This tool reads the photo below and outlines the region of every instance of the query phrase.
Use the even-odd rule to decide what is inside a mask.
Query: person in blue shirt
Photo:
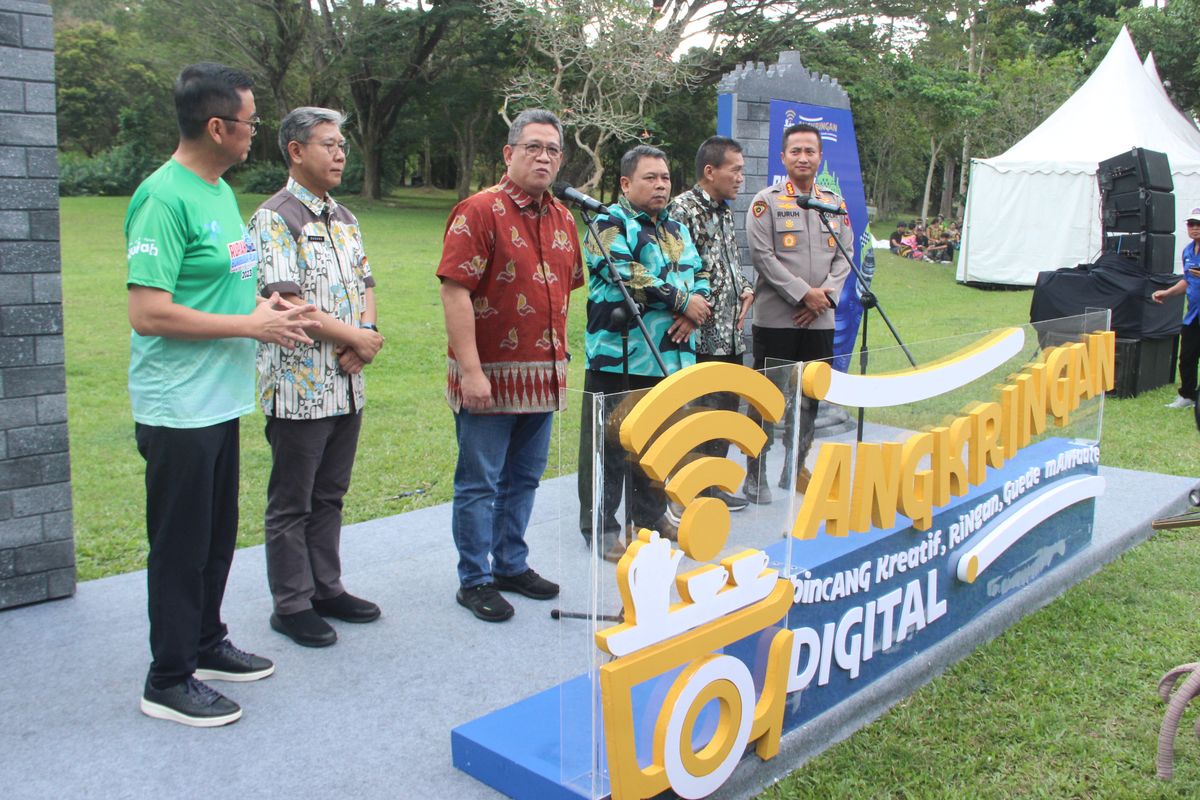
[[[1190,240],[1182,250],[1183,278],[1170,288],[1156,291],[1152,295],[1152,301],[1161,304],[1165,298],[1187,293],[1187,306],[1180,335],[1179,362],[1180,385],[1177,398],[1166,406],[1170,408],[1192,408],[1196,406],[1198,365],[1200,361],[1200,207],[1192,209],[1186,221],[1187,232]]]

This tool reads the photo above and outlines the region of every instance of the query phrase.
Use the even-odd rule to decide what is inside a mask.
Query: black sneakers
[[[230,724],[241,718],[242,710],[238,704],[190,675],[183,682],[164,689],[154,689],[148,678],[140,705],[141,712],[153,718],[172,721],[193,727],[215,727]]]
[[[499,593],[495,584],[491,583],[486,583],[477,586],[469,587],[460,587],[456,595],[457,602],[471,611],[478,619],[489,622],[502,622],[512,617],[514,613],[513,607]]]
[[[346,622],[357,623],[368,623],[377,619],[382,615],[379,606],[372,602],[353,596],[346,591],[336,597],[320,600],[316,599],[312,601],[313,610],[322,617],[332,617]]]
[[[332,645],[337,641],[337,635],[333,628],[311,608],[291,614],[273,613],[270,618],[270,625],[272,629],[288,637],[301,646],[317,648]]]
[[[702,496],[712,497],[721,500],[727,507],[730,512],[736,512],[741,511],[747,508],[749,504],[748,500],[742,497],[735,496],[716,488],[712,488],[702,493]]]
[[[501,591],[512,591],[537,600],[544,600],[556,597],[559,593],[559,586],[537,574],[533,569],[529,568],[525,572],[518,575],[509,577],[494,575],[495,588]]]
[[[198,681],[213,680],[222,680],[240,682],[254,681],[273,675],[274,665],[270,660],[241,650],[226,639],[208,651],[199,655],[194,676]]]

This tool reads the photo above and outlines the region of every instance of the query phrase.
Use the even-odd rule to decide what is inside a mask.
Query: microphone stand
[[[860,289],[860,301],[863,308],[861,340],[859,354],[860,374],[866,375],[869,358],[868,329],[871,309],[875,309],[912,366],[917,367],[915,359],[884,311],[877,297],[870,289],[864,277],[834,231],[828,218],[828,212],[815,208],[819,218],[842,255],[847,261]],[[862,442],[864,423],[864,409],[861,405],[858,409],[857,426],[857,441]]]
[[[639,306],[633,299],[624,280],[617,269],[595,226],[596,215],[581,207],[580,214],[586,226],[587,231],[602,257],[610,280],[621,291],[624,307],[613,310],[611,321],[620,328],[622,345],[622,391],[627,395],[630,390],[629,371],[629,320],[633,321],[640,331],[648,349],[664,377],[668,377],[668,370],[662,356],[644,322]],[[635,467],[633,453],[626,455],[627,465],[624,477],[624,524],[618,539],[627,535],[632,526],[632,471]],[[588,614],[553,609],[550,616],[555,619],[588,619]],[[597,620],[617,619],[607,615],[598,615]],[[593,510],[597,499],[593,496]],[[593,530],[593,547],[596,540]],[[623,619],[623,608],[619,617]]]

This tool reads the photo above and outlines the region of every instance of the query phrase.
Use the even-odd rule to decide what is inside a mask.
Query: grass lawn
[[[1200,797],[1200,745],[1181,726],[1175,783],[1163,786],[1152,778],[1155,740],[1163,709],[1152,691],[1161,672],[1198,654],[1194,627],[1200,592],[1200,551],[1187,529],[1159,535],[985,647],[868,727],[813,761],[763,797]],[[347,522],[376,518],[450,500],[453,464],[452,421],[443,399],[445,338],[434,270],[451,195],[413,190],[374,204],[353,200],[379,287],[380,328],[389,341],[368,374],[368,405],[352,489],[346,499]],[[125,311],[122,222],[126,198],[63,198],[62,238],[69,416],[79,577],[84,580],[145,567],[142,462],[134,448],[126,382],[129,329]],[[978,291],[955,284],[953,265],[913,263],[880,251],[875,287],[886,312],[908,343],[981,331],[1027,321],[1031,292]],[[1200,476],[1200,454],[1191,413],[1163,409],[1175,391],[1167,386],[1133,399],[1105,402],[1103,464],[1189,476]],[[269,456],[258,414],[244,419],[240,545],[260,544]],[[564,414],[561,455],[553,474],[573,471],[573,413]],[[577,292],[570,335],[571,351],[582,356],[583,295]],[[877,317],[871,327],[872,348],[892,347],[890,335]],[[244,195],[240,200],[246,217],[263,198]],[[572,364],[572,386],[581,387],[582,357]]]

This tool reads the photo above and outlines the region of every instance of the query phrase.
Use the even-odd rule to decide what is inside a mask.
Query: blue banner
[[[874,272],[874,258],[863,184],[852,115],[849,110],[781,100],[771,100],[768,169],[768,185],[786,179],[786,171],[781,160],[783,131],[791,125],[801,123],[812,125],[821,131],[823,161],[816,177],[819,188],[835,192],[844,199],[849,214],[848,221],[856,235],[852,256],[855,267],[859,267],[869,288]],[[862,312],[860,297],[861,288],[852,274],[847,280],[838,303],[834,347],[834,369],[845,371],[854,350]]]

